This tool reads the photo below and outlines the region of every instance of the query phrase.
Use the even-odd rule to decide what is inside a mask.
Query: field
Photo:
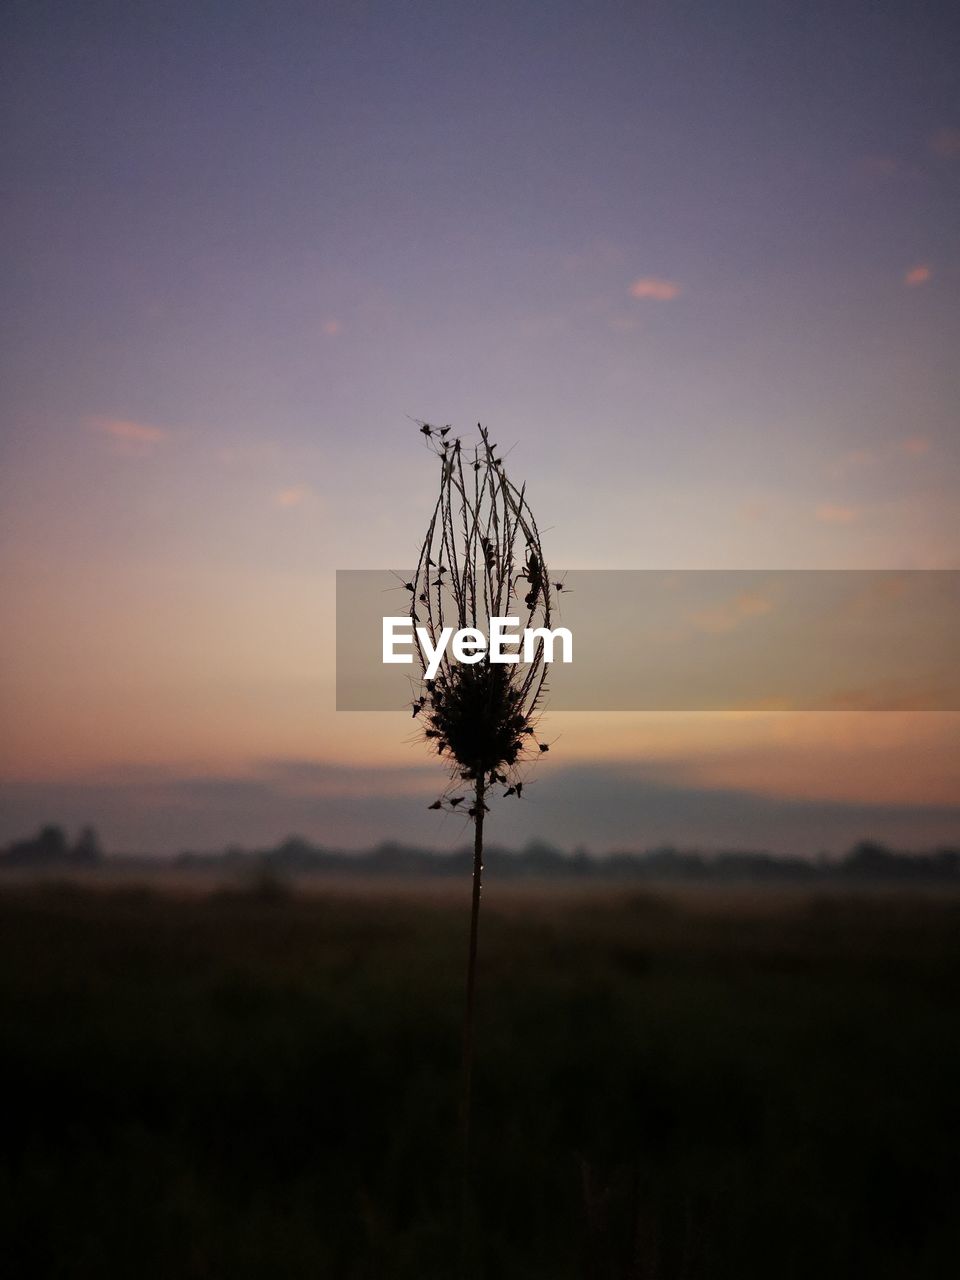
[[[498,885],[493,867],[483,909],[470,1256],[464,1274],[477,1277],[761,1280],[947,1277],[960,1255],[957,1209],[960,1057],[960,901],[946,894]],[[295,889],[268,880],[248,886],[99,884],[0,884],[0,1066],[5,1114],[0,1173],[0,1212],[7,1275],[175,1280],[317,1277],[427,1280],[458,1275],[457,1086],[469,886],[319,884]]]

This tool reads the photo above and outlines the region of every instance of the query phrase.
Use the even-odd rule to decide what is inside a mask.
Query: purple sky
[[[554,563],[572,567],[960,567],[956,503],[960,252],[960,18],[948,3],[527,4],[11,2],[5,22],[2,439],[0,581],[11,617],[2,638],[4,840],[46,819],[98,821],[106,840],[164,850],[183,843],[182,829],[125,780],[133,767],[160,783],[259,779],[270,761],[397,770],[423,761],[399,719],[336,716],[332,709],[332,570],[408,563],[422,530],[434,473],[407,416],[490,425],[536,505]],[[957,794],[958,716],[885,716],[882,730],[870,717],[732,721],[558,718],[571,779],[591,813],[585,768],[670,768],[670,786],[753,798],[815,804],[914,805],[914,839],[943,838],[947,797]],[[373,826],[433,844],[447,839],[420,804],[399,772]],[[323,835],[335,817],[321,802],[289,819],[282,790],[255,833]],[[784,846],[831,847],[849,830],[824,811],[822,831],[785,817]],[[592,844],[621,840],[634,810],[613,781]],[[335,819],[340,841],[371,837],[369,809]],[[213,805],[203,816],[204,842],[243,836]],[[532,807],[523,830],[540,834]]]

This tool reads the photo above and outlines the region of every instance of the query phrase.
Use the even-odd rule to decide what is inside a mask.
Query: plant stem
[[[461,1250],[465,1243],[468,1194],[470,1151],[472,1066],[473,1062],[474,1026],[479,919],[483,863],[483,828],[485,787],[484,778],[481,774],[476,780],[474,825],[475,829],[471,916],[462,1056],[462,1084],[460,1114],[462,1157],[461,1216]]]

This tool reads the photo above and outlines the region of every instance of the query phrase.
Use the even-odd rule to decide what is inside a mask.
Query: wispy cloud
[[[903,279],[905,286],[913,288],[921,286],[929,282],[932,277],[932,268],[927,264],[918,264],[905,272]]]
[[[856,523],[860,517],[860,512],[858,508],[850,506],[834,504],[822,504],[816,509],[815,516],[818,522],[830,525],[850,525]]]
[[[127,453],[148,453],[169,438],[169,433],[164,429],[153,425],[132,420],[101,417],[95,417],[89,420],[89,425],[110,441],[115,451]]]
[[[649,299],[659,301],[670,301],[676,299],[682,292],[681,286],[675,282],[656,277],[640,277],[632,283],[629,290],[631,296],[637,299]]]
[[[292,508],[300,505],[313,495],[308,485],[298,485],[282,489],[275,494],[275,501],[278,506],[285,508]]]
[[[903,439],[900,443],[900,448],[902,452],[910,456],[918,457],[923,456],[929,453],[931,448],[931,443],[928,438],[919,436],[914,436]]]

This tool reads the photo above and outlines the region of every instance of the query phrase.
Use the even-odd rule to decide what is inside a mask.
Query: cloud
[[[907,287],[919,287],[929,282],[932,277],[932,271],[929,265],[925,264],[918,264],[904,273],[903,282]]]
[[[910,456],[918,457],[926,455],[931,450],[931,443],[929,439],[925,437],[914,436],[903,439],[900,443],[900,448],[902,452]]]
[[[858,508],[848,506],[832,504],[822,504],[816,509],[815,518],[821,523],[832,525],[850,525],[856,523],[860,517],[860,512]]]
[[[324,336],[331,337],[335,337],[340,335],[342,331],[342,325],[339,320],[331,318],[325,321],[322,326],[322,332]]]
[[[715,607],[695,614],[691,620],[698,630],[711,634],[724,634],[734,631],[749,619],[762,616],[771,612],[773,608],[773,601],[761,592],[741,592],[731,600]]]
[[[155,447],[169,438],[169,433],[160,427],[132,420],[98,417],[90,419],[90,425],[98,432],[107,437],[117,452],[142,454],[152,452]]]
[[[437,788],[436,769],[430,764],[374,765],[342,764],[320,759],[273,758],[260,761],[255,766],[257,776],[275,788],[279,794],[291,798],[326,798],[401,797],[415,795],[431,795]]]
[[[637,299],[650,299],[658,301],[668,301],[676,299],[682,292],[680,285],[671,281],[655,277],[640,277],[632,283],[629,290],[631,296]]]
[[[952,159],[960,157],[960,128],[944,127],[935,132],[929,140],[928,145],[931,152],[945,159]]]
[[[428,847],[451,849],[467,845],[471,837],[468,820],[427,814],[426,801],[443,782],[437,770],[351,768],[323,762],[293,763],[287,771],[274,762],[253,768],[246,776],[221,775],[178,777],[167,770],[143,771],[137,779],[107,778],[97,781],[8,783],[0,825],[0,842],[20,837],[53,819],[71,828],[95,822],[109,851],[151,852],[222,848],[233,841],[252,849],[272,844],[293,832],[335,848],[359,848],[390,838]],[[567,850],[581,842],[596,850],[614,847],[640,849],[665,843],[708,848],[767,848],[777,852],[811,854],[823,848],[843,849],[866,836],[905,846],[955,842],[960,831],[960,808],[951,803],[867,802],[776,794],[792,780],[778,777],[772,795],[716,778],[705,785],[690,780],[688,766],[654,768],[637,762],[618,765],[574,765],[543,774],[536,783],[536,803],[512,805],[507,840],[515,848],[536,837],[553,841]],[[778,753],[766,751],[761,760],[778,762]],[[781,763],[796,766],[796,756]]]
[[[305,485],[298,485],[285,488],[276,493],[275,498],[276,504],[284,508],[296,507],[312,496],[309,486]]]

